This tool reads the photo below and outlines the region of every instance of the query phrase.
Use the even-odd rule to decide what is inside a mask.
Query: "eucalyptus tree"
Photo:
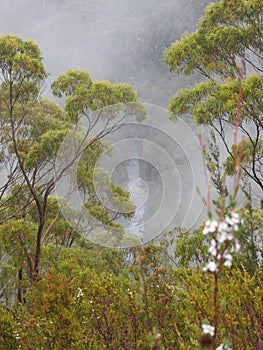
[[[126,84],[112,84],[108,82],[93,82],[88,72],[81,70],[70,70],[57,79],[52,85],[55,96],[67,96],[65,110],[60,108],[56,103],[41,97],[41,87],[47,75],[43,62],[43,58],[37,44],[30,40],[25,40],[15,35],[5,35],[0,37],[0,121],[1,125],[0,148],[0,164],[2,173],[0,193],[0,220],[2,240],[10,239],[15,247],[15,232],[19,247],[17,254],[23,253],[26,258],[18,264],[21,278],[22,268],[27,272],[29,281],[33,281],[40,274],[40,262],[42,243],[47,237],[57,220],[61,219],[59,207],[54,213],[54,202],[51,197],[54,193],[54,188],[59,178],[70,166],[74,159],[64,162],[64,168],[60,169],[60,175],[54,173],[57,152],[68,132],[76,127],[77,122],[85,111],[98,109],[111,104],[131,102],[138,102],[138,98],[132,87]],[[85,138],[86,145],[82,150],[84,159],[79,166],[79,174],[89,171],[96,160],[107,146],[102,140],[107,133],[112,132],[114,128],[108,129],[106,120],[105,126],[97,135],[89,136],[89,129]],[[132,211],[134,207],[129,199],[129,194],[120,187],[112,185],[114,194],[121,200],[125,201]],[[114,221],[111,217],[109,212],[98,203],[93,195],[93,205],[104,212],[99,215],[100,220],[112,225]],[[93,182],[81,180],[81,186],[92,192]],[[7,254],[15,253],[15,248],[10,246],[6,242]],[[28,241],[23,235],[23,227],[28,227],[24,232],[29,234]],[[6,232],[8,225],[13,227],[10,232]],[[89,167],[84,167],[89,162]],[[54,215],[53,219],[49,216]]]
[[[197,72],[203,77],[202,81],[193,87],[180,90],[172,100],[169,108],[172,113],[172,117],[177,117],[185,113],[190,112],[197,123],[210,125],[221,138],[228,154],[227,167],[230,174],[235,173],[239,165],[260,191],[263,191],[263,149],[262,132],[263,128],[262,117],[263,101],[262,97],[263,85],[263,57],[262,53],[263,35],[263,4],[261,0],[221,0],[207,6],[203,16],[200,20],[196,31],[185,35],[179,40],[173,43],[165,52],[165,59],[171,71],[178,74],[189,75]],[[227,129],[230,125],[235,131],[239,130],[243,138],[234,137],[234,142],[229,141],[227,134]]]

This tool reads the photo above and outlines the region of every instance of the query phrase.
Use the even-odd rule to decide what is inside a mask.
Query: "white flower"
[[[234,225],[234,221],[232,220],[233,219],[227,216],[225,219],[225,221],[229,226],[233,226]]]
[[[210,220],[206,221],[205,226],[203,230],[203,234],[213,233],[213,238],[212,238],[209,246],[208,251],[218,262],[222,262],[222,254],[224,250],[223,260],[224,258],[224,266],[231,267],[233,258],[231,254],[240,250],[240,245],[237,238],[235,236],[235,232],[239,230],[239,224],[242,224],[238,213],[231,213],[230,215],[225,217],[221,222],[213,221]],[[215,261],[211,261],[202,269],[205,271],[216,272],[218,269],[217,263]]]
[[[223,344],[219,344],[221,345],[217,347],[216,350],[231,350],[231,348],[230,348],[226,345],[222,343]]]
[[[216,231],[218,227],[218,222],[214,220],[212,221],[208,220],[207,222],[206,220],[205,226],[203,230],[203,234],[206,235],[209,233],[212,233]]]
[[[213,238],[210,243],[209,250],[208,250],[211,255],[216,256],[217,251],[216,246],[216,242]]]
[[[231,218],[227,217],[226,217],[225,221],[227,222],[229,226],[231,226],[233,231],[237,231],[239,230],[239,226],[238,225],[240,222],[239,214],[235,213],[231,213]]]
[[[232,265],[232,262],[227,260],[227,261],[224,262],[224,266],[229,267],[233,266]]]
[[[211,334],[209,335],[214,336],[215,327],[210,325],[204,324],[202,326],[203,333],[206,334]]]
[[[239,251],[241,247],[237,239],[235,239],[235,243],[234,246],[232,246],[230,251],[233,252],[238,252]]]
[[[220,222],[218,230],[218,232],[223,233],[227,233],[229,229],[229,227],[225,221],[221,222]]]
[[[239,229],[238,225],[235,224],[233,227],[234,231],[238,231]]]
[[[80,288],[78,288],[77,300],[78,299],[82,297],[83,297],[84,293],[83,295],[83,290]]]
[[[239,251],[241,247],[237,239],[235,242],[235,251],[238,252]]]
[[[231,213],[232,221],[236,224],[238,224],[240,222],[240,218],[238,213],[231,212],[233,213]]]
[[[217,266],[215,262],[211,261],[207,263],[207,264],[203,269],[203,271],[208,271],[213,272],[217,271]]]
[[[224,266],[229,267],[233,266],[232,265],[232,261],[231,260],[227,260],[224,262]]]
[[[225,219],[225,220],[230,226],[234,226],[239,223],[240,223],[240,221],[239,214],[237,213],[231,213],[231,217],[228,217],[228,215]]]
[[[231,254],[230,253],[226,253],[226,251],[223,256],[225,260],[224,265],[224,266],[231,267],[232,265],[232,260],[233,258]]]
[[[221,345],[217,347],[216,350],[224,350],[224,344],[219,344]]]

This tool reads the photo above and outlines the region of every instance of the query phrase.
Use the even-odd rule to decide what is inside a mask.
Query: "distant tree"
[[[208,5],[203,16],[199,22],[197,29],[194,33],[186,34],[179,40],[173,43],[165,52],[165,59],[171,71],[179,74],[190,75],[197,72],[205,79],[193,87],[180,90],[172,100],[169,109],[172,113],[172,118],[190,112],[197,123],[209,125],[215,130],[222,140],[228,154],[227,169],[230,174],[236,172],[238,164],[235,164],[236,154],[240,155],[240,166],[244,172],[252,181],[258,187],[259,191],[263,191],[263,140],[262,136],[263,124],[263,101],[262,97],[263,85],[263,59],[262,52],[263,36],[262,32],[263,24],[262,20],[263,4],[261,0],[242,1],[238,0],[222,0]],[[232,126],[234,130],[238,128],[243,137],[241,141],[235,135],[236,144],[232,144],[227,135],[227,126]]]

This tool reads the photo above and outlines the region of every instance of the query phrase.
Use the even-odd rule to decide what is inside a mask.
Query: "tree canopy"
[[[0,200],[1,213],[0,218],[2,226],[12,221],[14,225],[20,227],[28,222],[28,235],[32,235],[35,229],[35,248],[26,245],[26,232],[18,239],[17,243],[25,254],[27,265],[26,271],[31,281],[39,274],[42,243],[42,239],[47,237],[51,227],[47,225],[48,217],[53,209],[55,204],[50,201],[50,197],[59,178],[54,172],[57,153],[65,137],[84,113],[88,113],[109,105],[139,101],[136,93],[130,85],[121,83],[112,83],[105,81],[92,81],[89,72],[83,70],[71,69],[61,76],[51,85],[55,96],[59,97],[66,96],[66,101],[64,110],[55,103],[41,97],[41,86],[47,75],[43,62],[43,58],[37,44],[29,40],[24,40],[14,35],[0,36],[0,71],[2,82],[0,86],[1,94],[0,100],[1,114],[1,166],[5,174],[5,182],[1,185]],[[94,193],[92,178],[93,165],[107,146],[102,140],[103,136],[113,130],[106,130],[106,125],[104,132],[97,135],[89,136],[90,128],[85,136],[87,146],[83,147],[82,156],[79,166],[79,175],[82,175],[81,188],[90,194],[86,209],[100,221],[106,225],[121,227],[118,223],[114,223],[118,213],[111,213],[99,202]],[[129,216],[135,208],[129,199],[129,194],[118,186],[112,185],[113,195],[117,196],[119,201],[124,201],[130,207]],[[57,213],[54,213],[52,227],[60,215],[60,210],[57,206]],[[61,173],[69,166],[67,159]],[[21,263],[21,270],[25,265]]]
[[[263,88],[262,67],[262,30],[263,26],[262,17],[263,5],[261,0],[255,1],[224,0],[211,4],[207,7],[203,16],[199,21],[197,29],[194,33],[186,34],[179,40],[173,43],[165,52],[165,59],[171,71],[180,74],[188,75],[197,72],[204,78],[196,86],[180,90],[173,99],[169,107],[172,114],[172,118],[190,112],[198,124],[204,124],[212,126],[222,140],[229,155],[228,164],[229,174],[234,172],[233,160],[235,151],[233,145],[228,141],[226,129],[230,126],[237,127],[242,135],[242,140],[238,146],[241,154],[240,165],[248,177],[262,190],[263,186],[262,169],[262,110],[263,106],[262,93]]]

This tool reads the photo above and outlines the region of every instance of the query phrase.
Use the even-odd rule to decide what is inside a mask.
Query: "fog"
[[[170,73],[163,60],[163,50],[184,33],[194,30],[208,0],[135,0],[131,1],[125,0],[16,0],[9,1],[1,0],[0,27],[1,34],[12,33],[36,41],[42,52],[46,69],[49,73],[43,92],[44,96],[51,97],[50,83],[69,68],[83,68],[88,70],[94,80],[104,80],[132,83],[143,102],[166,108],[178,89],[196,82],[199,77],[177,77]],[[156,156],[151,148],[147,157],[140,162],[139,152],[145,152],[145,147],[135,146],[139,158],[134,162],[134,156],[123,158],[124,167],[129,173],[128,181],[122,183],[115,179],[133,194],[131,189],[136,193],[143,192],[144,188],[149,188],[151,193],[156,192],[155,197],[148,196],[144,209],[139,209],[131,223],[133,230],[140,226],[145,227],[148,213],[157,218],[150,221],[149,228],[144,235],[144,242],[152,238],[147,235],[148,230],[151,234],[157,226],[171,229],[177,225],[193,225],[199,218],[203,207],[202,198],[196,193],[196,186],[205,194],[205,187],[194,179],[201,179],[203,171],[199,148],[190,129],[183,124],[171,127],[167,125],[168,119],[167,111],[156,108],[151,113],[156,116],[159,125],[154,125],[155,135],[152,130],[151,135],[146,137],[147,133],[143,136],[144,143],[148,137],[152,144],[163,149],[171,164],[177,159],[171,169],[165,162],[163,166],[163,176],[160,182],[152,167]],[[164,198],[165,204],[159,214],[155,216],[156,209],[154,205],[163,203]],[[166,195],[160,196],[164,185],[169,189]],[[171,136],[172,143],[167,146],[168,134],[175,130]],[[160,166],[163,156],[159,156],[159,162]],[[133,135],[139,138],[139,131]],[[147,161],[151,164],[144,168]],[[179,189],[183,190],[179,197]],[[186,118],[188,125],[190,120]]]
[[[195,29],[198,18],[202,15],[204,7],[208,0],[150,0],[144,1],[112,0],[108,1],[102,0],[17,0],[8,1],[1,0],[0,17],[0,30],[1,34],[11,33],[35,40],[39,45],[43,55],[46,68],[50,74],[46,85],[45,94],[50,96],[49,85],[52,80],[69,68],[85,68],[90,72],[93,79],[104,79],[114,82],[119,81],[132,83],[143,100],[148,103],[154,103],[166,108],[171,98],[180,87],[191,84],[193,78],[174,77],[163,62],[163,50],[186,31],[190,32]]]

